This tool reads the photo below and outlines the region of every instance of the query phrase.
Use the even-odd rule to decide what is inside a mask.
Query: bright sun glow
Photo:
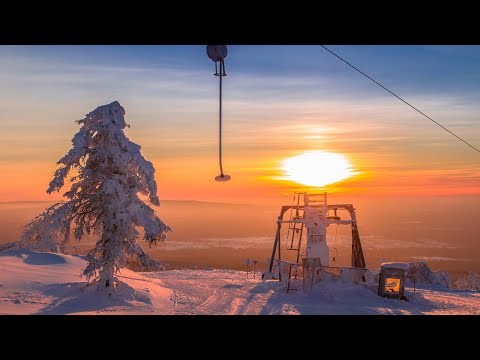
[[[353,171],[352,166],[346,157],[341,154],[317,150],[312,151],[307,151],[302,154],[283,160],[281,169],[283,170],[285,175],[282,179],[289,180],[308,186],[320,187],[340,181],[350,177],[357,173]]]

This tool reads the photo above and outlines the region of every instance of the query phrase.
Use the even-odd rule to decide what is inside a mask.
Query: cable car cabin
[[[382,263],[381,268],[379,279],[379,283],[378,294],[383,297],[397,299],[404,299],[404,293],[406,274],[409,265],[406,263]]]

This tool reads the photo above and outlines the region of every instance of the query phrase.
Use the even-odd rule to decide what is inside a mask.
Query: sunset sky
[[[362,196],[409,195],[457,195],[480,194],[480,154],[476,152],[317,46],[229,46],[224,83],[224,171],[233,177],[230,182],[218,183],[213,180],[218,174],[218,78],[213,76],[214,64],[207,58],[204,45],[188,46],[0,46],[0,201],[16,201],[60,199],[62,194],[48,195],[46,191],[59,159],[70,149],[72,136],[79,130],[75,121],[98,106],[117,100],[126,109],[127,137],[142,146],[144,156],[155,165],[160,199],[187,199],[227,202],[254,202],[284,197],[295,190],[324,191]],[[330,48],[476,147],[480,147],[480,46],[331,46]],[[351,177],[320,189],[308,188],[283,178],[282,164],[285,159],[315,150],[341,154],[352,164]]]

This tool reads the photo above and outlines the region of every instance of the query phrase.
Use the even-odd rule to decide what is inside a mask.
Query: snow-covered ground
[[[472,291],[460,291],[424,285],[414,293],[408,287],[407,294],[409,302],[382,298],[366,287],[332,280],[319,283],[313,290],[305,294],[301,290],[287,294],[280,283],[272,281],[264,282],[258,279],[247,278],[244,272],[225,270],[175,270],[156,273],[138,273],[124,269],[117,277],[119,284],[115,295],[111,297],[99,293],[79,275],[86,264],[82,257],[22,250],[0,252],[0,314],[480,314],[480,293]]]

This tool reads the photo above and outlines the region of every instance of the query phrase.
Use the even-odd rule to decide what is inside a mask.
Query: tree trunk
[[[104,266],[101,271],[99,285],[99,290],[106,293],[110,294],[110,295],[114,293],[114,267],[112,266]]]

